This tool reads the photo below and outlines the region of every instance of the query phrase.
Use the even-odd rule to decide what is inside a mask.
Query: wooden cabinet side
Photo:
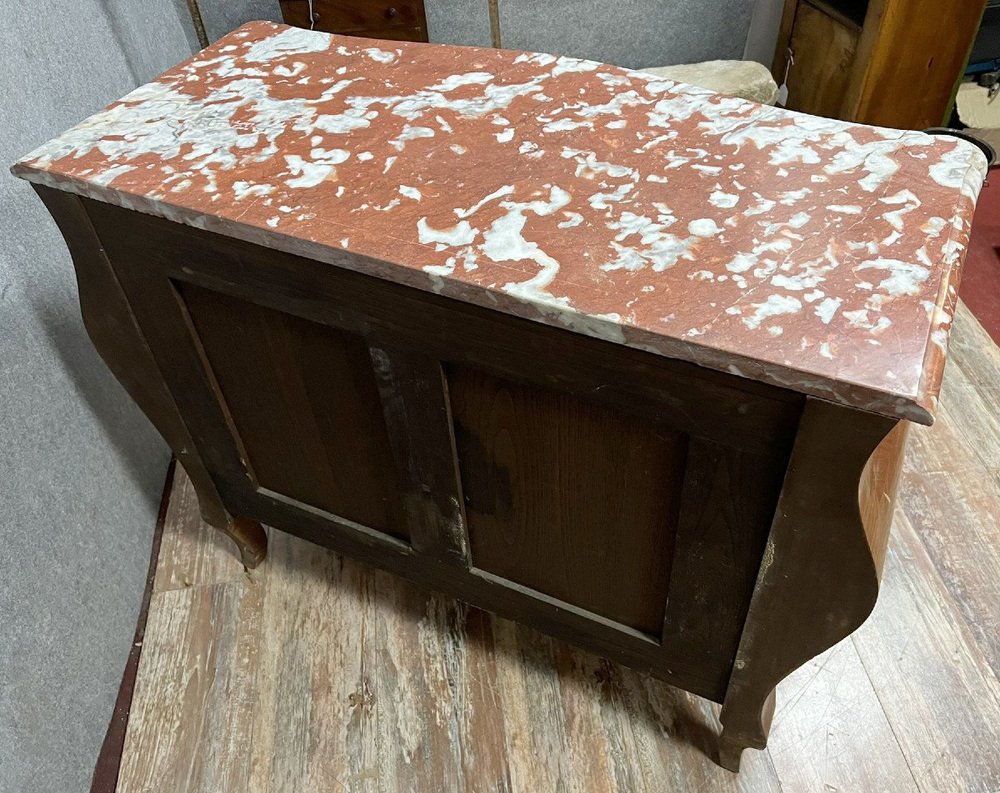
[[[230,515],[223,504],[216,487],[199,455],[188,430],[172,398],[96,232],[79,197],[73,194],[35,184],[35,189],[62,233],[71,254],[76,274],[82,318],[90,339],[107,366],[164,439],[188,474],[197,493],[201,512],[206,522],[226,532],[236,543],[245,566],[252,568],[262,561],[266,552],[266,536],[260,524]]]

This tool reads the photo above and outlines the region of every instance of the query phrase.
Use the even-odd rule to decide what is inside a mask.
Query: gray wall
[[[248,21],[261,20],[282,21],[278,0],[196,0],[198,5],[208,40],[213,41]]]
[[[720,59],[754,59],[770,65],[782,0],[557,0],[498,0],[501,44],[506,48],[542,51],[588,58],[633,68]],[[424,0],[430,39],[436,42],[481,46],[492,46],[488,0]],[[254,19],[281,20],[278,0],[197,0],[209,40],[216,39],[245,22]]]
[[[98,359],[81,326],[70,259],[58,232],[29,186],[6,172],[15,159],[191,53],[191,38],[179,6],[152,0],[51,0],[45,3],[0,2],[0,113],[0,451],[0,790],[4,793],[75,793],[87,790],[132,638],[168,456],[165,447]]]
[[[747,37],[746,45],[743,59],[757,61],[771,69],[784,4],[784,0],[756,0],[754,6]]]
[[[503,47],[565,54],[635,68],[720,59],[739,59],[743,57],[754,0],[556,0],[498,0],[500,38]],[[491,39],[487,0],[425,0],[430,38],[434,41],[489,46]]]

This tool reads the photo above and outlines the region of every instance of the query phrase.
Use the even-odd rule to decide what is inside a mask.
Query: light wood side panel
[[[685,435],[578,397],[505,380],[466,368],[452,366],[448,374],[459,461],[466,506],[473,565],[654,636],[660,636],[687,445]]]
[[[984,0],[872,0],[865,23],[865,28],[842,118],[869,124],[910,129],[920,129],[944,123],[956,84],[963,70],[983,12]]]
[[[862,520],[872,553],[876,571],[881,576],[893,515],[895,500],[910,422],[900,420],[886,436],[869,459],[862,474],[859,489],[859,503]]]

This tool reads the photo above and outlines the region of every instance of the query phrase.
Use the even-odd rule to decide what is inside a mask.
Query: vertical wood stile
[[[787,460],[787,452],[778,441],[773,455],[753,454],[694,437],[689,441],[672,570],[662,632],[663,649],[674,659],[684,657],[687,668],[701,677],[704,686],[718,702],[724,697],[732,662],[736,653]],[[704,602],[713,604],[712,609],[703,609]]]
[[[411,543],[416,550],[445,562],[468,568],[470,563],[466,525],[446,382],[440,362],[433,358],[381,343],[370,346],[370,355],[379,390],[399,480],[403,489],[403,510],[409,525]]]

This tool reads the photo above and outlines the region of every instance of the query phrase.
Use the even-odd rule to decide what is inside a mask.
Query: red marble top
[[[250,23],[29,155],[12,169],[26,179],[332,263],[513,314],[877,412],[930,424],[939,390],[959,273],[986,160],[975,147],[962,141],[858,125],[784,111],[604,64],[542,54],[349,38],[258,22]]]

